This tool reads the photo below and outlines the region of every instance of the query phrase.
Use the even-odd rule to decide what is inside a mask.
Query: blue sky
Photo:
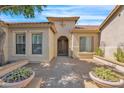
[[[91,5],[87,6],[89,5],[81,5],[83,6],[75,5],[48,5],[47,7],[43,8],[43,9],[42,13],[34,13],[36,14],[35,18],[29,19],[25,19],[22,15],[18,16],[13,16],[2,14],[0,15],[0,19],[7,22],[45,22],[49,21],[45,18],[50,16],[55,17],[66,17],[75,16],[79,16],[80,18],[77,23],[77,25],[100,25],[103,21],[105,19],[115,6],[110,6],[106,5],[108,6],[100,5],[102,6],[98,5],[100,6]]]

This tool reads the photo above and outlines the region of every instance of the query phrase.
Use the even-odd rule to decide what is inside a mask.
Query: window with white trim
[[[26,51],[25,46],[26,46],[25,41],[26,41],[25,37],[25,33],[17,33],[16,36],[16,54],[25,54],[25,49]]]
[[[42,54],[42,33],[37,34],[36,32],[36,34],[32,34],[32,54]]]

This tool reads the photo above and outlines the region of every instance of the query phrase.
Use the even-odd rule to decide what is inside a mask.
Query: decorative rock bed
[[[20,68],[16,70],[14,70],[14,71],[7,74],[2,77],[1,80],[0,86],[2,87],[9,88],[19,88],[26,87],[31,81],[34,77],[35,76],[35,72],[26,68]]]

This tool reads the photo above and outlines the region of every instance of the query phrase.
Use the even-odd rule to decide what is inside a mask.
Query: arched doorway
[[[58,38],[58,48],[57,46],[58,50],[58,56],[68,56],[68,41],[67,37],[63,36],[62,36]]]

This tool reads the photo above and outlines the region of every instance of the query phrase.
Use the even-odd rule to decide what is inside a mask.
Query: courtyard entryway
[[[80,88],[84,87],[84,80],[90,79],[89,78],[88,72],[89,74],[89,72],[95,65],[89,61],[90,62],[86,61],[82,61],[77,59],[73,59],[68,57],[57,57],[57,58],[53,60],[50,64],[48,63],[41,63],[40,65],[38,64],[28,64],[27,67],[31,67],[36,73],[36,77],[42,78],[44,82],[43,86],[41,87],[48,88]]]

